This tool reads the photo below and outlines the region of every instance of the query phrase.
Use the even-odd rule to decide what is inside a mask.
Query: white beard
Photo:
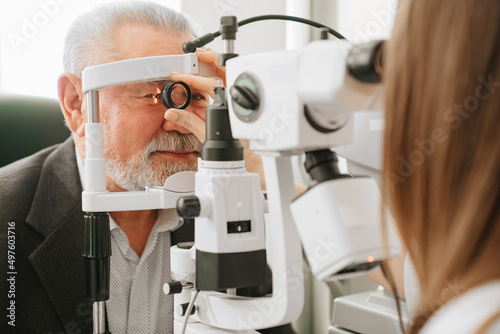
[[[164,161],[161,157],[151,155],[157,151],[163,151],[184,150],[200,152],[202,144],[193,134],[181,134],[175,131],[167,132],[159,132],[144,148],[142,152],[139,152],[127,160],[120,159],[115,156],[112,149],[107,149],[108,138],[104,130],[104,156],[106,163],[106,173],[115,183],[123,189],[129,191],[140,191],[144,190],[145,186],[162,186],[168,177],[178,172],[185,171],[197,171],[197,161],[190,162],[180,161]]]

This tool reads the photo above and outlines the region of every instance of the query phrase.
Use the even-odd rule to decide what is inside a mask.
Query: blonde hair
[[[438,308],[464,291],[494,278],[500,278],[500,9],[500,2],[496,0],[418,0],[412,1],[402,0],[392,37],[386,49],[384,76],[386,84],[386,127],[383,164],[384,174],[383,191],[385,200],[390,206],[403,240],[413,260],[422,290],[419,309],[410,329],[410,333],[417,333]]]

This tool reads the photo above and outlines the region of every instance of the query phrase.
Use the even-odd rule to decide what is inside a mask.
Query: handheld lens
[[[191,101],[192,96],[191,91],[189,87],[186,83],[179,81],[172,81],[164,85],[160,94],[163,105],[168,108],[184,109],[187,108]]]

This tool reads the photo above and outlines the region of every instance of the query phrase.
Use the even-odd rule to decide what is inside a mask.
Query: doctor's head
[[[455,294],[443,294],[451,283],[467,289],[493,278],[500,278],[499,259],[500,251],[500,2],[496,0],[481,1],[467,0],[402,0],[392,37],[388,44],[385,61],[386,105],[386,126],[384,168],[385,178],[385,195],[389,202],[400,231],[415,265],[422,290],[420,309],[411,333],[415,333],[432,314]]]
[[[182,54],[182,44],[195,36],[191,22],[182,14],[158,4],[146,2],[126,2],[103,6],[81,16],[73,24],[66,37],[64,52],[64,72],[58,82],[60,104],[80,155],[85,159],[85,128],[87,106],[85,97],[82,93],[81,76],[83,69],[88,66],[128,59],[153,56]],[[173,173],[185,170],[195,170],[201,145],[199,141],[190,131],[164,119],[165,107],[154,98],[154,94],[162,88],[163,82],[150,82],[117,86],[104,89],[99,92],[100,119],[103,124],[104,154],[106,161],[107,184],[108,190],[143,190],[144,185],[161,185],[165,179]],[[208,104],[208,95],[199,92],[201,102],[196,106],[190,106],[189,110],[204,118],[205,109]]]

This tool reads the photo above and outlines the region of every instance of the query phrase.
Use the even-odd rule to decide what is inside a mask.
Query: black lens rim
[[[162,89],[161,94],[161,100],[164,106],[170,109],[171,108],[180,109],[184,109],[188,107],[190,103],[192,98],[192,94],[190,89],[188,85],[184,82],[180,81],[172,81],[165,84]],[[172,92],[176,85],[181,85],[185,89],[187,97],[186,98],[186,102],[182,106],[178,106],[172,99]]]

